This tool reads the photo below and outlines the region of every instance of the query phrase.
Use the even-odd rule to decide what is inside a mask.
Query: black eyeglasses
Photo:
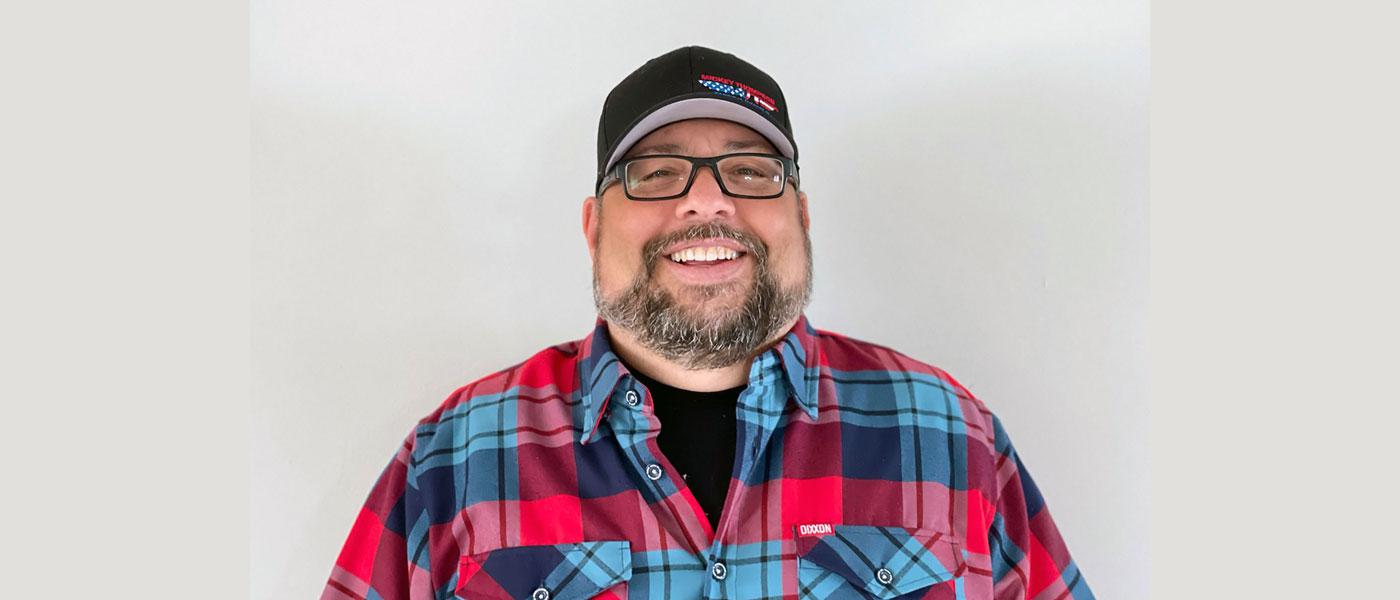
[[[790,180],[796,190],[798,183],[796,163],[791,159],[783,156],[758,153],[737,153],[705,158],[664,154],[638,156],[619,162],[601,182],[597,191],[598,197],[612,182],[621,181],[628,199],[642,201],[667,200],[681,197],[688,194],[700,166],[709,166],[724,194],[737,198],[764,199],[778,198],[784,194],[786,185]]]

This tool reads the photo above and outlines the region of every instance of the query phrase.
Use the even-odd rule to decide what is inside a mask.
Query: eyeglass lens
[[[656,198],[674,196],[682,193],[694,167],[693,163],[683,158],[673,157],[643,157],[627,164],[623,178],[631,196],[646,198]],[[783,190],[783,162],[770,157],[756,156],[731,156],[717,161],[717,167],[723,187],[730,194],[753,196],[769,196],[777,194]]]

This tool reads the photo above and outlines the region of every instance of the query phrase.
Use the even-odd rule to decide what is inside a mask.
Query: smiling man
[[[686,47],[656,57],[628,76],[607,96],[600,121],[596,191],[582,203],[582,228],[592,262],[598,320],[588,337],[543,350],[523,362],[463,386],[416,426],[372,490],[334,567],[323,598],[867,598],[1093,598],[1000,420],[946,372],[881,346],[816,329],[802,315],[813,287],[808,198],[799,188],[797,150],[784,96],[773,78],[735,56],[701,47]]]
[[[773,145],[747,127],[711,117],[674,122],[650,133],[613,166],[606,166],[599,194],[584,201],[583,224],[594,266],[595,299],[601,317],[611,325],[614,346],[624,362],[665,382],[707,391],[744,384],[748,360],[756,350],[773,342],[795,323],[810,294],[811,268],[805,193],[796,191],[795,162],[775,152]],[[718,157],[707,162],[694,157]]]

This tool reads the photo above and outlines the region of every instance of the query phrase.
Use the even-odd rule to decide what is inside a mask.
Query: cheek
[[[778,274],[782,281],[789,283],[797,281],[805,276],[807,259],[805,246],[800,228],[787,233],[781,246],[771,248],[773,255],[771,267]]]
[[[610,246],[614,250],[629,251],[634,258],[640,256],[640,250],[646,241],[664,233],[669,214],[665,203],[642,203],[623,200],[609,203],[601,216],[600,227],[601,243]]]
[[[807,257],[804,239],[804,231],[798,218],[796,210],[789,207],[780,216],[776,214],[766,215],[772,225],[756,232],[769,244],[770,258],[770,268],[786,281],[792,281],[804,275]]]
[[[597,247],[594,266],[604,290],[615,290],[629,285],[641,267],[641,247],[647,238],[645,233],[635,227],[636,223],[614,218],[610,212],[598,230]]]
[[[616,236],[604,231],[601,236],[595,261],[595,269],[605,288],[617,287],[620,281],[628,277],[629,265],[636,261],[635,252],[631,252],[617,243]]]
[[[604,253],[606,262],[621,264],[632,264],[640,261],[642,245],[645,241],[639,238],[637,233],[623,230],[612,229],[603,231],[600,247]]]

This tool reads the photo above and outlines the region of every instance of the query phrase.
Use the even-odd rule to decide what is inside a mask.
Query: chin
[[[724,283],[703,285],[681,284],[674,284],[667,286],[664,291],[680,304],[691,307],[702,307],[725,306],[739,308],[746,300],[751,288],[751,281],[733,281]]]

